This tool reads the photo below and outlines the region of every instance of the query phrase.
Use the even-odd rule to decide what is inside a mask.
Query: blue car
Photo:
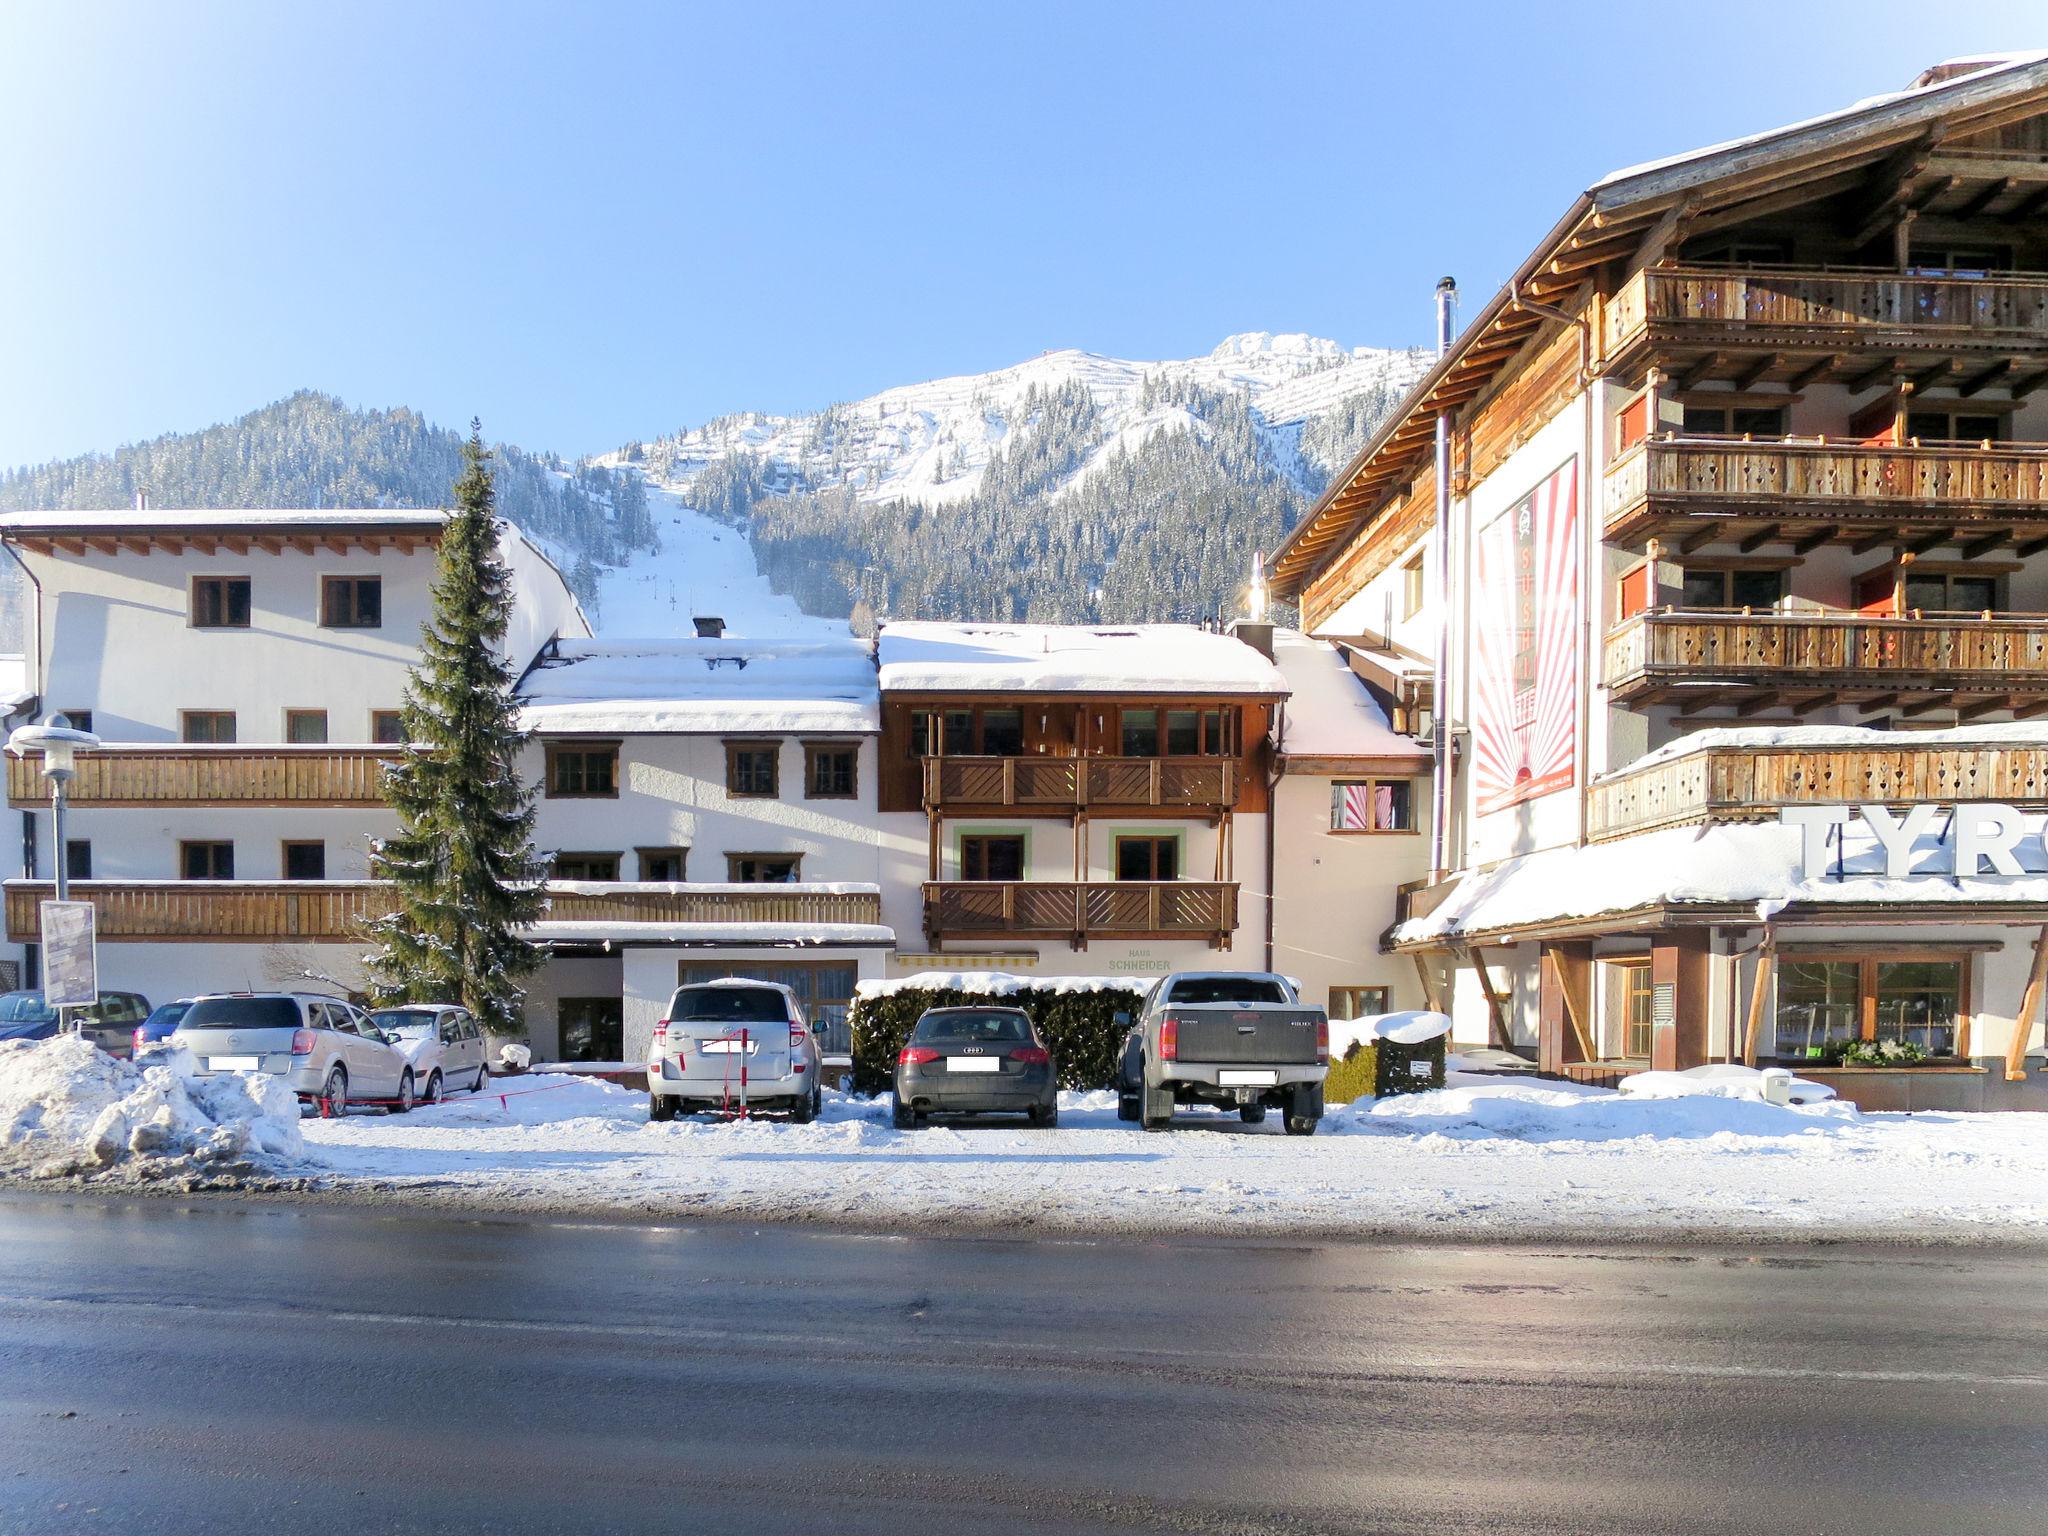
[[[132,1053],[137,1058],[163,1044],[174,1032],[192,1005],[194,999],[182,999],[157,1006],[134,1031],[132,1039]]]
[[[147,1018],[151,1008],[146,998],[137,993],[101,991],[97,1005],[74,1011],[74,1020],[87,1038],[113,1056],[130,1055],[135,1027]],[[20,990],[0,994],[0,1041],[49,1039],[58,1033],[59,1016],[38,990]]]

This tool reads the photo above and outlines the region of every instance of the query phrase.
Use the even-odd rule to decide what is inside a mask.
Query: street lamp
[[[14,730],[8,738],[7,751],[19,757],[33,750],[42,752],[42,774],[50,785],[52,802],[56,901],[68,901],[68,851],[65,822],[68,783],[75,777],[77,753],[97,749],[102,741],[94,733],[70,727],[61,713],[46,725],[25,725]]]

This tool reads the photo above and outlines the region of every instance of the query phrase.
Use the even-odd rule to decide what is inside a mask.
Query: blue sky
[[[1710,7],[1114,3],[778,5],[138,4],[7,0],[0,26],[0,467],[203,426],[310,385],[366,405],[409,404],[450,425],[480,414],[491,436],[577,454],[737,409],[797,410],[1069,345],[1132,358],[1195,355],[1236,330],[1310,330],[1354,345],[1426,342],[1434,280],[1451,271],[1475,302],[1493,289],[1581,188],[1606,170],[1827,110],[1904,83],[1939,57],[2048,44],[2048,13],[2034,3],[1744,3]]]

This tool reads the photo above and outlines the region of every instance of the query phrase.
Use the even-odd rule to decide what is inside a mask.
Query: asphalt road
[[[798,1231],[433,1219],[343,1208],[91,1201],[0,1197],[0,1531],[925,1532],[1115,1531],[1744,1532],[2040,1532],[2048,1522],[2048,1258],[1913,1250],[1538,1249],[1371,1244],[907,1239]]]

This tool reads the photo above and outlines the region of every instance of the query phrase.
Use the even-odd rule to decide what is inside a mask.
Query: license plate
[[[260,1069],[260,1058],[255,1056],[216,1056],[209,1058],[209,1069],[215,1071],[252,1071]]]
[[[986,1057],[948,1057],[946,1059],[948,1072],[975,1073],[992,1073],[1001,1071],[1001,1063],[999,1059]]]
[[[732,1040],[710,1040],[700,1043],[700,1053],[709,1055],[751,1054],[756,1047],[756,1042],[743,1042]]]
[[[1223,1070],[1218,1073],[1219,1086],[1248,1086],[1261,1085],[1268,1086],[1277,1084],[1277,1072],[1272,1070]]]

